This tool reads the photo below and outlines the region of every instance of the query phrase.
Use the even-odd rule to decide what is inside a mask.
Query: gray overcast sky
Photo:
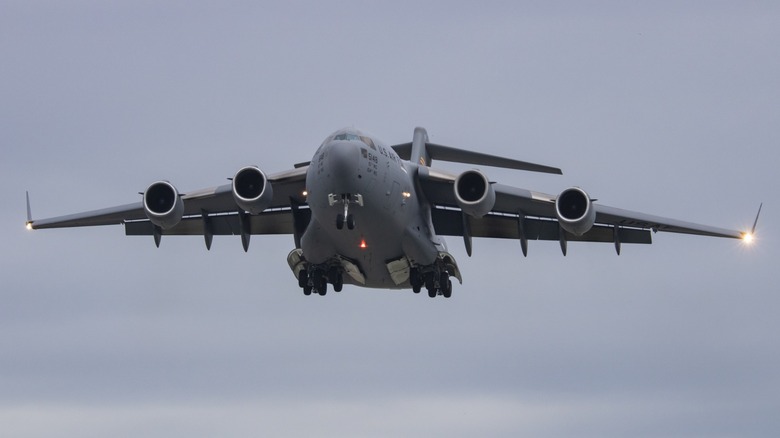
[[[0,276],[0,435],[20,437],[77,436],[585,436],[602,437],[779,436],[780,393],[780,297],[777,292],[777,177],[780,110],[780,11],[777,2],[359,2],[117,2],[0,1]],[[523,259],[518,242],[477,240],[470,259],[457,238],[448,241],[465,277],[448,301],[405,292],[353,289],[323,297],[303,297],[284,259],[293,246],[292,237],[255,237],[247,255],[236,238],[217,238],[208,253],[200,238],[166,238],[156,250],[151,238],[125,238],[121,227],[26,232],[23,192],[30,190],[35,217],[46,217],[133,202],[151,181],[169,178],[182,192],[221,184],[242,165],[255,164],[272,173],[309,159],[323,138],[338,128],[355,125],[392,144],[410,141],[414,126],[425,126],[434,142],[562,167],[564,177],[483,168],[493,180],[553,194],[577,184],[605,204],[729,228],[749,228],[759,202],[765,201],[756,247],[729,240],[657,234],[653,246],[625,246],[619,258],[611,245],[571,244],[565,259],[555,243],[531,242],[529,257]]]

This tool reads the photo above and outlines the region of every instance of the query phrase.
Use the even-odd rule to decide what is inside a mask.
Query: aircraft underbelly
[[[319,215],[314,211],[314,217],[302,241],[303,256],[311,263],[318,264],[325,263],[336,258],[344,258],[352,262],[360,269],[365,281],[361,286],[377,288],[396,288],[397,286],[391,277],[386,262],[404,257],[401,237],[405,228],[403,222],[388,217],[371,220],[374,216],[373,211],[354,211],[355,228],[351,230],[346,227],[338,229],[335,224],[337,209],[328,209]],[[345,283],[360,284],[345,277]]]
[[[314,164],[307,173],[308,202],[312,212],[312,219],[301,240],[302,253],[307,262],[317,265],[347,259],[361,270],[363,283],[345,275],[344,282],[375,288],[398,288],[406,285],[398,284],[398,272],[394,280],[388,263],[414,255],[405,253],[410,247],[433,246],[427,234],[421,234],[419,230],[426,230],[417,200],[412,198],[413,186],[411,178],[398,161],[385,152],[381,144],[375,150],[345,142],[335,142],[324,148],[312,159]],[[418,231],[410,234],[410,228]]]

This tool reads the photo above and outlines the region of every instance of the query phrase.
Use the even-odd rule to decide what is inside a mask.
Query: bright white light
[[[754,241],[754,237],[752,233],[744,233],[742,237],[743,242],[747,243],[745,244],[750,244]]]
[[[26,224],[26,228],[27,230],[31,230],[33,229],[32,222],[27,222]]]
[[[304,190],[302,193],[302,194],[304,197],[308,196],[308,191]]]

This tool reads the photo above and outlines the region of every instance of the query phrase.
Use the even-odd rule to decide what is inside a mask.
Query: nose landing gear
[[[351,214],[343,215],[345,214],[338,214],[336,220],[336,226],[338,230],[342,230],[346,221],[347,228],[351,230],[355,228],[355,223],[354,216]],[[346,216],[346,220],[345,219]]]
[[[352,231],[355,227],[355,220],[353,215],[349,213],[349,208],[350,204],[355,204],[359,206],[363,206],[363,198],[361,194],[342,193],[337,195],[332,193],[328,195],[328,200],[330,207],[343,202],[343,214],[338,214],[336,218],[336,226],[339,230],[343,229],[345,222],[348,229]]]

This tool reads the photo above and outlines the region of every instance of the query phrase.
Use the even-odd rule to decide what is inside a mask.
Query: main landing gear
[[[410,276],[409,280],[411,284],[414,293],[419,293],[425,286],[429,297],[434,298],[438,295],[442,295],[446,298],[450,298],[452,293],[452,282],[449,274],[446,270],[436,269],[422,269],[416,267],[410,269]]]
[[[317,267],[310,267],[307,269],[302,269],[299,273],[298,281],[301,288],[303,289],[304,295],[310,295],[314,293],[322,296],[326,295],[328,288],[328,283],[332,284],[335,292],[340,292],[343,287],[343,274],[341,270],[336,267],[323,268]]]

